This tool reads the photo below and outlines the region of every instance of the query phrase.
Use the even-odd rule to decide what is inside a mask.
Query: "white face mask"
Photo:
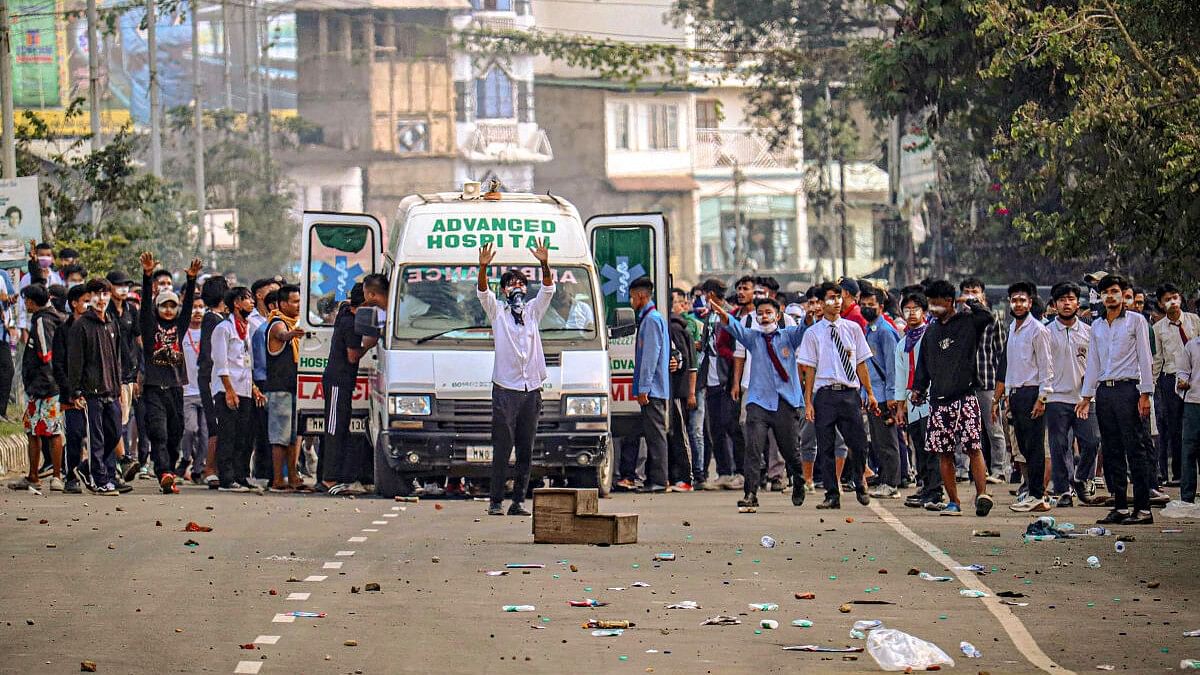
[[[1175,309],[1181,307],[1181,300],[1178,298],[1173,298],[1165,303],[1165,307],[1168,309]]]
[[[778,323],[775,321],[768,323],[764,322],[760,322],[760,329],[765,333],[772,333],[776,331],[778,327]]]
[[[946,312],[946,308],[938,305],[933,305],[931,304],[928,310],[936,316],[940,316]]]
[[[111,294],[106,292],[102,293],[94,294],[90,305],[98,312],[102,312],[106,310],[111,298]]]

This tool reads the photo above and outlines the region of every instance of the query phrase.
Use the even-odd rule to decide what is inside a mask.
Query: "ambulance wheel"
[[[601,498],[607,497],[610,493],[615,469],[613,444],[610,436],[600,464],[595,467],[573,468],[568,468],[568,480],[571,486],[577,488],[596,488]]]
[[[397,471],[390,466],[385,455],[377,450],[374,454],[374,473],[376,494],[382,497],[390,499],[399,496],[409,496],[412,490],[412,475],[407,473]]]

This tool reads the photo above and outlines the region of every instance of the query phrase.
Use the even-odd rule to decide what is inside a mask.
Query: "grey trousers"
[[[1061,495],[1069,492],[1075,484],[1094,477],[1100,440],[1094,404],[1087,420],[1078,419],[1073,404],[1049,402],[1046,406],[1045,417],[1048,432],[1051,463],[1052,487],[1054,494]],[[1074,454],[1074,445],[1072,441],[1077,441],[1080,449],[1078,460]]]
[[[990,450],[991,464],[989,470],[990,474],[1003,476],[1006,481],[1011,473],[1011,466],[1003,417],[994,423],[991,418],[991,411],[994,398],[994,391],[981,389],[975,392],[982,413],[983,423],[983,432],[987,439],[987,446]]]
[[[885,417],[866,412],[870,439],[870,450],[879,469],[879,479],[882,484],[897,487],[900,483],[900,461],[898,440],[895,427],[885,424]]]

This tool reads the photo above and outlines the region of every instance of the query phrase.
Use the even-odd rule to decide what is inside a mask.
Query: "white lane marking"
[[[396,513],[386,513],[381,515],[384,518],[396,518],[400,515]]]
[[[987,592],[989,596],[979,599],[1002,626],[1014,644],[1026,659],[1036,667],[1048,673],[1065,674],[1074,673],[1055,662],[1043,652],[1021,621],[1009,607],[1001,604],[994,591],[981,581],[981,577],[968,571],[954,569],[962,566],[939,548],[920,536],[901,522],[889,511],[879,505],[877,501],[872,501],[870,507],[880,518],[897,532],[955,575],[966,588]]]
[[[371,525],[384,525],[388,524],[389,521],[377,520],[376,521],[372,521]]]
[[[283,613],[281,614],[276,614],[271,622],[275,623],[291,623],[295,622],[296,617],[290,614]]]
[[[355,536],[348,539],[348,543],[361,543],[366,541],[368,537],[362,536]]]
[[[239,661],[234,672],[236,674],[244,674],[253,675],[258,674],[263,664],[263,661]]]
[[[303,601],[308,600],[311,594],[307,592],[293,592],[288,595],[286,599],[289,600],[294,600]]]
[[[343,562],[339,561],[334,562],[325,562],[322,569],[341,569],[343,565]]]
[[[335,553],[335,557],[347,557],[355,555],[355,551],[349,550],[340,550]]]
[[[390,508],[393,511],[402,511],[406,508],[405,507],[399,506],[394,506]]]
[[[281,636],[275,635],[260,635],[254,639],[254,644],[261,644],[272,645],[277,644]]]
[[[305,582],[321,582],[329,578],[325,575],[311,575],[302,580]]]
[[[376,533],[380,531],[376,528],[364,528],[360,531],[371,533]]]

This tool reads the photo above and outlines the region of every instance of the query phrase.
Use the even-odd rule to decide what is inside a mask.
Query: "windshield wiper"
[[[436,333],[417,339],[415,344],[421,344],[453,332],[465,330],[479,329],[486,328],[490,329],[491,325],[469,325],[467,326],[457,327]]]

